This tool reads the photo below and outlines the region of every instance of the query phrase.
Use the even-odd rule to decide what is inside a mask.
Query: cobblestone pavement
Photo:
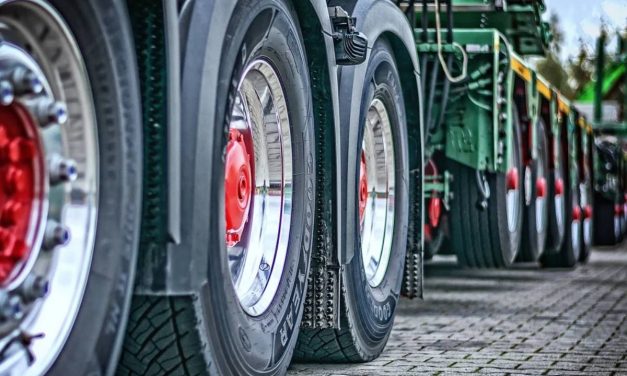
[[[627,375],[627,245],[618,249],[595,250],[588,265],[581,266],[575,270],[544,270],[529,264],[517,266],[512,270],[490,271],[464,270],[456,266],[454,257],[442,257],[426,265],[425,300],[402,300],[391,337],[382,356],[373,362],[355,365],[293,364],[289,375],[402,375],[425,374],[441,375],[471,373],[503,374],[584,375]]]

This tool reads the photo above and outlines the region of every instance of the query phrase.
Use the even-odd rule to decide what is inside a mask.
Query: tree
[[[564,38],[564,34],[559,25],[559,18],[557,14],[552,13],[549,19],[549,23],[553,38],[550,44],[545,58],[538,61],[537,66],[538,73],[539,73],[545,78],[565,96],[570,99],[574,98],[575,92],[569,84],[569,76],[558,56],[559,56]]]
[[[570,75],[570,81],[569,83],[575,94],[579,94],[585,85],[589,83],[593,76],[594,67],[593,60],[593,56],[591,57],[588,52],[589,46],[586,45],[582,39],[578,40],[580,44],[577,57],[573,59],[569,59],[568,68]]]

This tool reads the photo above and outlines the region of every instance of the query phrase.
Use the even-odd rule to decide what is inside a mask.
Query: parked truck
[[[446,247],[466,267],[507,267],[517,260],[539,261],[545,266],[572,267],[588,258],[592,215],[590,154],[593,133],[585,118],[522,57],[543,54],[550,34],[541,19],[543,0],[176,0],[0,0],[0,322],[0,374],[103,374],[284,374],[291,360],[325,362],[364,362],[378,357],[388,340],[400,296],[421,297],[424,251],[434,254]]]
[[[626,198],[625,194],[627,185],[625,164],[626,158],[627,123],[625,116],[625,110],[627,103],[627,82],[626,78],[627,65],[626,34],[617,35],[618,44],[617,53],[610,62],[605,49],[608,37],[607,32],[603,31],[597,41],[595,69],[595,80],[586,86],[578,99],[579,103],[592,109],[593,125],[596,136],[596,140],[594,148],[594,204],[596,209],[594,219],[594,240],[597,245],[607,246],[619,244],[624,236],[626,229]]]

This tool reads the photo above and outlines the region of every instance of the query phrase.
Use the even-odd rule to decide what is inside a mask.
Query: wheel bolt
[[[58,155],[54,155],[49,160],[49,168],[50,184],[53,185],[70,182],[76,180],[77,176],[78,176],[76,164],[73,160],[69,159],[65,159]]]
[[[9,296],[6,292],[2,292],[0,296],[0,318],[4,320],[11,319],[18,320],[23,317],[23,307],[22,302],[20,297],[15,295]]]
[[[62,125],[67,122],[68,117],[66,105],[62,102],[56,102],[48,98],[44,97],[33,102],[30,107],[39,122],[40,126],[45,127],[55,124]]]
[[[12,104],[14,99],[14,91],[13,86],[10,82],[6,80],[2,80],[1,82],[0,80],[0,104],[7,106]]]
[[[43,85],[35,73],[31,71],[24,67],[16,67],[13,71],[10,77],[14,87],[14,92],[17,94],[40,94],[43,90]]]
[[[48,294],[49,290],[49,281],[45,278],[41,276],[29,275],[21,286],[19,292],[22,297],[26,302],[30,302],[40,298],[44,297]]]
[[[58,246],[62,246],[68,244],[70,239],[70,233],[68,229],[54,220],[50,220],[47,225],[45,231],[43,243],[43,248],[46,250],[51,250]]]

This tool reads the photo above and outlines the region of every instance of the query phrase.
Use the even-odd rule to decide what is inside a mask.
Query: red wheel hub
[[[592,206],[590,205],[586,205],[583,211],[584,219],[590,219],[592,216]]]
[[[538,178],[536,182],[536,191],[537,197],[542,198],[546,197],[547,191],[546,193],[547,189],[546,179],[542,177],[543,178]]]
[[[615,215],[623,215],[624,213],[624,209],[623,205],[617,204],[616,204],[614,208]]]
[[[428,204],[427,213],[430,227],[434,229],[438,227],[442,211],[442,199],[438,195],[437,191],[433,190]],[[429,160],[425,168],[425,176],[436,177],[438,176],[438,170],[436,165],[433,160]]]
[[[227,246],[231,247],[235,245],[239,242],[248,218],[252,193],[253,180],[252,182],[251,156],[247,149],[244,134],[235,129],[231,129],[229,133],[229,138],[226,152],[225,175],[225,208],[226,230],[226,238]]]
[[[368,193],[367,168],[365,153],[362,149],[360,165],[359,192],[359,209],[360,223],[362,223],[364,219],[364,216],[367,203]]]
[[[510,190],[517,190],[519,187],[519,173],[517,168],[513,166],[507,173],[506,177],[506,181],[507,189]]]
[[[33,222],[33,215],[38,209],[43,189],[38,188],[37,184],[43,184],[42,169],[42,155],[39,145],[36,126],[25,109],[16,103],[12,106],[0,106],[0,283],[6,282],[23,263],[28,257],[31,252],[31,242],[32,235],[29,230]]]
[[[555,181],[555,195],[562,195],[564,192],[564,184],[563,179],[560,178]]]

